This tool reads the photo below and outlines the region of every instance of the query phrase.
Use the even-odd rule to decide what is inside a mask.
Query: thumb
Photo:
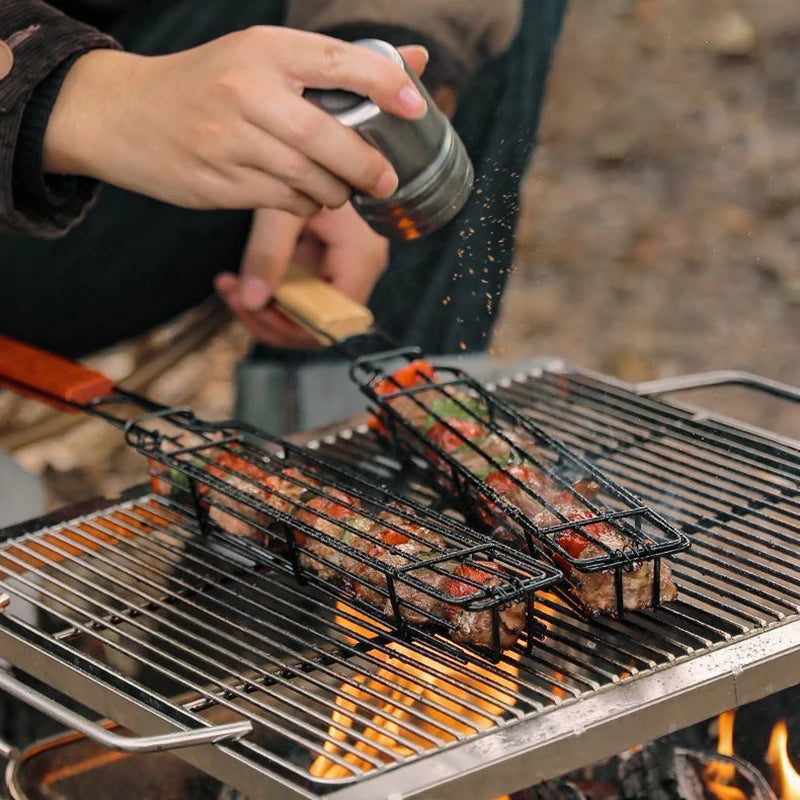
[[[239,298],[244,309],[250,311],[258,311],[264,308],[270,297],[280,284],[291,260],[297,245],[297,241],[306,221],[285,211],[273,209],[259,209],[254,212],[250,233],[244,251],[240,268],[241,280],[239,290]]]

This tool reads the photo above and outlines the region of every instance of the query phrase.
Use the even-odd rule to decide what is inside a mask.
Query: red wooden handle
[[[83,406],[97,398],[114,393],[114,382],[102,374],[67,359],[0,335],[0,378],[8,388],[18,388],[25,394],[31,393],[35,396],[43,395],[56,400]]]

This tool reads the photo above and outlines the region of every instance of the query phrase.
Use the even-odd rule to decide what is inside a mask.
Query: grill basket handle
[[[61,410],[76,411],[76,407],[85,407],[98,398],[114,393],[114,382],[107,376],[67,359],[5,336],[0,336],[0,386],[45,402]]]
[[[357,335],[370,332],[375,319],[368,308],[347,296],[329,284],[293,263],[273,296],[276,307],[310,332],[324,345]]]
[[[185,747],[234,740],[251,733],[253,729],[252,722],[244,720],[238,722],[158,735],[130,737],[120,735],[90,721],[28,686],[0,668],[0,689],[69,728],[82,734],[91,740],[109,749],[135,753],[145,753],[172,750]],[[0,740],[0,756],[12,761],[16,756],[16,749]]]
[[[729,370],[719,370],[674,377],[638,383],[635,387],[637,393],[644,396],[729,385],[740,386],[759,391],[794,402],[800,402],[800,389],[786,384],[745,371]]]

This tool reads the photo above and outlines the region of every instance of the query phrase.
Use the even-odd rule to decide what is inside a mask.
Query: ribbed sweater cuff
[[[46,175],[43,169],[43,141],[50,115],[67,73],[77,59],[89,50],[82,50],[74,53],[50,72],[35,88],[25,108],[17,141],[13,169],[13,190],[18,207],[57,209],[69,216],[78,215],[94,194],[99,184],[91,179],[76,176]]]

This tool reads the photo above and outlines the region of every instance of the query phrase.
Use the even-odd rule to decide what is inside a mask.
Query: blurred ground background
[[[800,385],[796,342],[800,331],[800,6],[799,0],[702,0],[573,0],[552,74],[538,149],[525,183],[517,262],[493,344],[495,356],[506,364],[537,354],[549,354],[632,381],[716,368],[742,368]],[[17,450],[23,464],[46,475],[52,505],[100,493],[113,493],[142,478],[141,457],[121,446],[119,434],[96,422]],[[206,417],[228,416],[232,407],[231,372],[247,345],[240,328],[231,325],[146,388],[163,402],[190,403]],[[41,419],[41,408],[0,396],[0,446]],[[146,361],[164,330],[153,340],[117,350],[95,360],[106,372],[121,378]],[[787,431],[800,437],[799,415],[767,409],[755,421],[778,418]],[[737,394],[724,410],[748,415],[751,401]]]

